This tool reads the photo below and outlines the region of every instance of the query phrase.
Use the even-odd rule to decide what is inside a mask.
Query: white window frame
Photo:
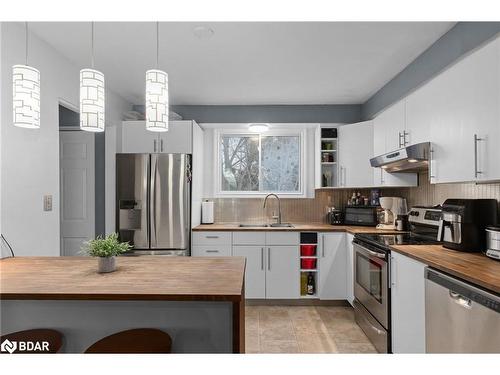
[[[286,128],[288,129],[271,130],[264,133],[257,133],[242,129],[216,129],[214,132],[214,164],[215,168],[214,191],[214,196],[220,198],[247,198],[264,197],[270,193],[274,193],[289,198],[306,198],[306,192],[305,180],[306,172],[306,160],[305,156],[307,152],[306,147],[306,129],[296,129]],[[222,135],[249,136],[298,136],[300,145],[299,190],[292,192],[262,191],[222,191],[222,180],[220,160],[220,139]],[[259,167],[261,160],[261,138],[259,138]],[[259,172],[259,183],[260,181],[260,170]]]

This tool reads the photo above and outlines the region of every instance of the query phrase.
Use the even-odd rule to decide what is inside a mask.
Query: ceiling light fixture
[[[94,22],[91,22],[91,69],[87,68],[80,71],[80,129],[85,131],[96,132],[103,132],[105,129],[105,87],[104,74],[101,72],[94,69]]]
[[[14,126],[23,128],[36,129],[40,128],[40,71],[28,65],[28,23],[25,21],[25,65],[14,65],[12,69],[13,77],[13,122]]]
[[[265,123],[250,123],[248,126],[249,130],[253,132],[259,133],[268,131],[269,129],[269,124]]]
[[[168,131],[169,111],[168,84],[168,74],[165,72],[158,69],[159,63],[159,22],[156,22],[156,69],[148,70],[146,74],[145,105],[146,119],[146,129],[155,132],[163,132]]]

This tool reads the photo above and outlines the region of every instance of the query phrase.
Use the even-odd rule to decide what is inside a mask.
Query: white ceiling
[[[363,22],[291,23],[287,22],[265,23],[183,23],[160,23],[160,68],[169,73],[170,104],[203,105],[299,104],[351,104],[364,102],[453,26],[453,22]],[[155,67],[156,51],[155,23],[123,22],[104,22],[95,24],[95,68],[104,72],[108,86],[132,103],[141,104],[144,99],[144,71]],[[30,22],[30,29],[81,68],[90,66],[90,23]],[[194,35],[193,29],[200,25],[210,27],[215,33],[210,39],[200,39]]]

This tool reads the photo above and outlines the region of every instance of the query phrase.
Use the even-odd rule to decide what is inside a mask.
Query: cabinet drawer
[[[209,245],[203,246],[199,246],[193,246],[192,248],[191,255],[195,257],[204,256],[208,257],[223,256],[232,256],[231,245]]]
[[[265,243],[266,238],[265,236],[265,232],[233,232],[233,239],[232,241],[234,245],[264,245]]]
[[[299,232],[266,232],[266,245],[299,245]]]
[[[211,232],[213,231],[207,232],[208,231],[202,232],[196,232],[196,231],[192,233],[192,237],[193,245],[226,245],[231,246],[231,232]]]

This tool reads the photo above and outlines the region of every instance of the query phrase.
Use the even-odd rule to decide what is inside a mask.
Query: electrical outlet
[[[44,195],[43,200],[43,207],[44,211],[52,211],[52,195]]]

